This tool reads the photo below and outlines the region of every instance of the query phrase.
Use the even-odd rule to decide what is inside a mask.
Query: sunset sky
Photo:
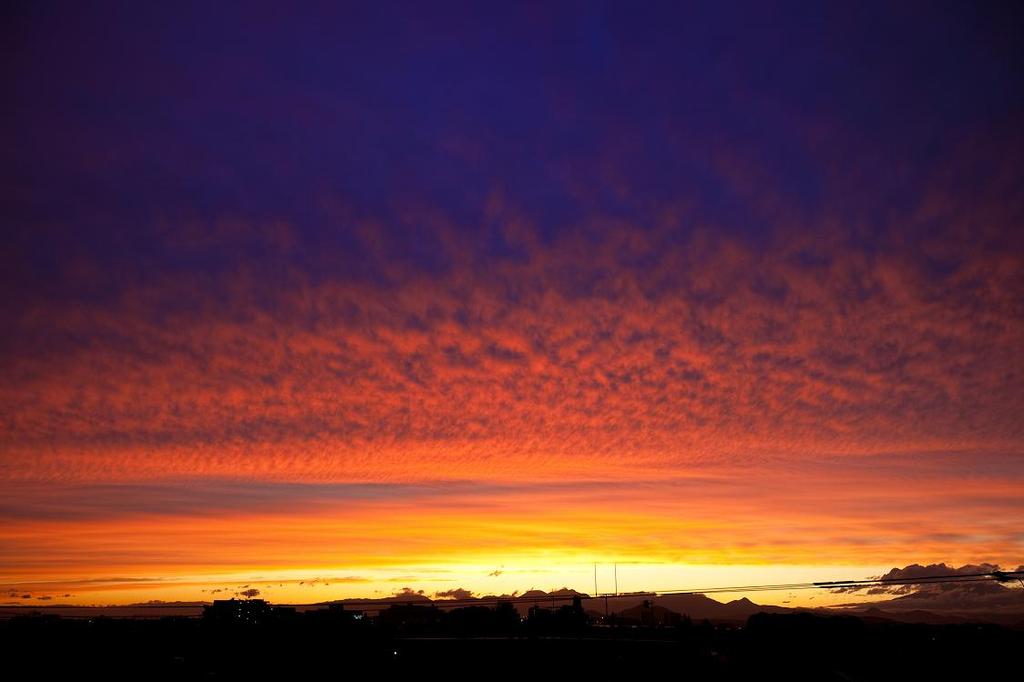
[[[621,590],[673,589],[867,577],[912,563],[1024,565],[1024,76],[1020,10],[993,3],[757,3],[694,8],[681,3],[330,3],[293,9],[288,3],[14,3],[2,9],[0,327],[0,602],[96,604],[208,599],[252,585],[274,602],[464,589],[483,595],[568,586],[585,592],[612,590],[615,561]],[[759,602],[822,603],[839,596],[758,592]]]

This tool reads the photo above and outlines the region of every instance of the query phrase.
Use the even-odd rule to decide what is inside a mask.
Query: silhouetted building
[[[530,628],[537,631],[554,631],[561,632],[581,630],[589,624],[589,619],[582,606],[582,599],[578,596],[573,596],[572,605],[564,605],[556,610],[537,605],[530,608],[527,623]]]
[[[365,616],[365,611],[347,608],[345,604],[338,603],[328,604],[328,610],[332,617],[342,620],[349,621],[356,621],[363,620]]]
[[[235,599],[215,600],[212,605],[204,608],[203,619],[207,622],[241,624],[255,624],[263,622],[269,619],[273,613],[273,609],[265,600],[257,599],[240,600]],[[294,609],[291,610],[294,615]]]
[[[464,635],[510,633],[520,626],[521,619],[513,604],[506,602],[500,602],[493,607],[480,605],[457,608],[451,610],[446,613],[446,620],[448,625],[453,632]]]
[[[678,613],[657,605],[649,600],[644,600],[641,604],[622,611],[618,614],[617,622],[624,624],[639,625],[648,627],[663,626],[679,626],[683,621],[683,616]]]
[[[432,605],[408,604],[393,604],[388,608],[380,611],[376,620],[380,624],[392,627],[415,628],[434,626],[438,623],[441,617],[441,611]]]

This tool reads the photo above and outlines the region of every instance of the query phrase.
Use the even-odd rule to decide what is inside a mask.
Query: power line
[[[995,572],[952,575],[937,575],[901,578],[872,578],[866,579],[761,585],[727,586],[693,589],[656,591],[656,595],[699,594],[733,592],[767,591],[801,589],[832,589],[855,588],[890,585],[908,585],[995,581],[1002,582],[1024,578],[1024,572]]]

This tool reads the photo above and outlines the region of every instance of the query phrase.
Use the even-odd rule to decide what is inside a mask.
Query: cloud
[[[259,589],[254,588],[250,588],[240,592],[241,595],[247,598],[253,598],[259,596],[261,593]]]
[[[642,134],[613,122],[635,116],[570,116],[574,153],[550,157],[551,140],[515,137],[515,150],[461,121],[440,146],[484,166],[454,179],[451,194],[426,185],[380,199],[380,187],[408,186],[365,171],[328,174],[374,185],[346,196],[322,179],[226,200],[213,188],[251,183],[194,178],[195,169],[223,166],[181,158],[179,149],[120,149],[62,124],[54,127],[63,177],[106,178],[83,199],[45,183],[18,183],[17,220],[4,256],[0,369],[0,560],[11,584],[67,583],[77,590],[146,589],[158,581],[87,581],[130,571],[203,577],[240,566],[389,568],[462,562],[475,572],[501,559],[602,554],[639,560],[764,564],[839,561],[886,566],[912,546],[923,557],[1007,562],[1020,555],[1022,403],[1020,349],[1024,344],[1019,133],[988,121],[926,141],[927,164],[906,150],[907,137],[881,142],[826,115],[772,110],[757,102],[739,114],[780,131],[772,145],[678,125],[671,114]],[[180,177],[122,177],[94,159],[136,158],[179,162]],[[375,165],[434,179],[437,163],[420,175],[405,163],[378,163],[382,147],[369,136],[340,144],[362,146]],[[361,123],[363,118],[332,101],[322,118]],[[302,204],[263,204],[267,197],[293,194]],[[159,188],[191,188],[162,202]]]
[[[834,590],[843,593],[863,593],[871,596],[888,595],[894,597],[881,603],[882,608],[909,610],[917,609],[934,610],[957,610],[964,611],[1007,608],[1022,608],[1021,590],[993,580],[982,580],[976,581],[965,579],[960,582],[939,583],[935,582],[913,582],[897,585],[851,587]],[[962,565],[958,568],[941,563],[928,565],[913,564],[902,568],[894,568],[877,578],[881,580],[909,580],[939,577],[973,576],[979,574],[989,574],[1001,570],[997,564],[986,563]]]
[[[925,565],[914,564],[903,568],[894,568],[878,578],[882,580],[911,580],[931,576],[951,577],[968,576],[979,574],[989,574],[1000,570],[999,565],[987,563],[964,565],[958,568],[948,566],[944,563]],[[930,586],[912,582],[911,587],[923,588]]]
[[[453,589],[435,592],[435,597],[443,599],[450,599],[463,600],[472,598],[474,594],[472,591],[461,588],[451,588]]]
[[[0,559],[12,569],[38,575],[51,570],[50,554],[106,577],[84,582],[58,581],[39,588],[51,591],[171,588],[170,581],[112,575],[115,570],[143,570],[159,576],[175,566],[190,565],[194,571],[229,570],[237,563],[289,570],[297,566],[395,567],[395,575],[315,576],[329,582],[418,581],[422,575],[408,566],[440,566],[452,562],[490,566],[496,557],[530,565],[544,554],[556,555],[569,546],[592,557],[612,552],[621,561],[710,563],[743,560],[814,563],[824,551],[849,563],[882,565],[912,542],[924,555],[989,556],[1008,562],[1019,536],[1012,517],[995,512],[1018,504],[1022,473],[1013,469],[1013,456],[987,457],[922,453],[913,455],[823,456],[809,463],[764,458],[730,464],[707,463],[685,475],[633,477],[618,481],[574,479],[570,482],[453,483],[437,485],[413,495],[381,496],[356,500],[321,498],[318,485],[304,485],[307,507],[240,506],[230,515],[163,514],[87,517],[81,520],[22,519],[0,530],[11,535],[0,546]],[[56,549],[54,527],[78,529],[61,537]],[[976,519],[986,518],[987,534],[978,534]],[[899,521],[878,512],[883,508],[898,515]],[[0,586],[18,591],[28,584]],[[210,585],[204,576],[196,587]]]
[[[901,568],[894,568],[882,575],[874,576],[872,579],[890,581],[911,581],[918,579],[966,576],[975,576],[979,574],[989,575],[1000,570],[999,565],[986,563],[964,565],[959,568],[948,566],[944,563],[926,565],[914,564]],[[908,582],[897,585],[867,586],[855,586],[836,588],[835,592],[858,592],[865,591],[869,594],[891,594],[902,595],[933,587],[939,587],[939,585],[930,585],[927,580],[921,583]]]
[[[59,309],[23,323],[25,338],[41,335],[40,320],[61,320],[57,348],[26,350],[2,401],[12,416],[8,446],[28,454],[5,475],[37,481],[240,474],[258,478],[379,482],[384,478],[419,481],[437,476],[555,475],[568,467],[610,468],[617,452],[666,467],[764,446],[795,457],[815,448],[858,453],[943,447],[996,448],[1016,442],[1014,350],[1023,335],[1014,310],[1020,259],[965,246],[958,266],[937,276],[913,250],[866,249],[841,229],[819,241],[781,231],[764,246],[725,234],[665,228],[611,228],[595,234],[567,232],[551,245],[534,245],[523,262],[497,263],[487,271],[460,264],[434,275],[399,273],[389,286],[299,278],[292,287],[263,292],[258,282],[234,272],[211,284],[227,297],[223,308],[175,311],[173,325],[151,312],[201,292],[173,278],[87,314]],[[83,337],[106,339],[92,348],[73,345]],[[911,232],[901,238],[925,243],[931,238]],[[453,263],[466,247],[452,245]]]

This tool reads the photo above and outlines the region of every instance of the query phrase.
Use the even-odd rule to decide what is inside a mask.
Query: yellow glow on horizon
[[[71,598],[56,597],[40,604],[105,605],[141,603],[153,601],[205,601],[236,596],[245,589],[258,588],[261,597],[276,603],[310,604],[342,599],[390,597],[406,590],[439,600],[438,593],[458,589],[467,590],[477,597],[519,594],[536,589],[548,592],[566,587],[587,594],[594,595],[594,564],[554,564],[539,561],[492,569],[490,564],[415,565],[389,568],[362,568],[358,576],[338,566],[280,569],[256,574],[249,572],[219,572],[203,574],[181,574],[144,582],[85,583],[72,581],[27,582],[16,585],[21,590],[44,590],[49,594],[63,590],[77,590]],[[717,588],[863,578],[883,573],[888,567],[856,565],[785,565],[769,566],[654,563],[597,563],[598,595],[615,594],[617,573],[618,593],[686,591]],[[812,607],[862,601],[863,597],[818,590],[741,591],[713,593],[708,596],[722,602],[746,596],[757,603]]]

